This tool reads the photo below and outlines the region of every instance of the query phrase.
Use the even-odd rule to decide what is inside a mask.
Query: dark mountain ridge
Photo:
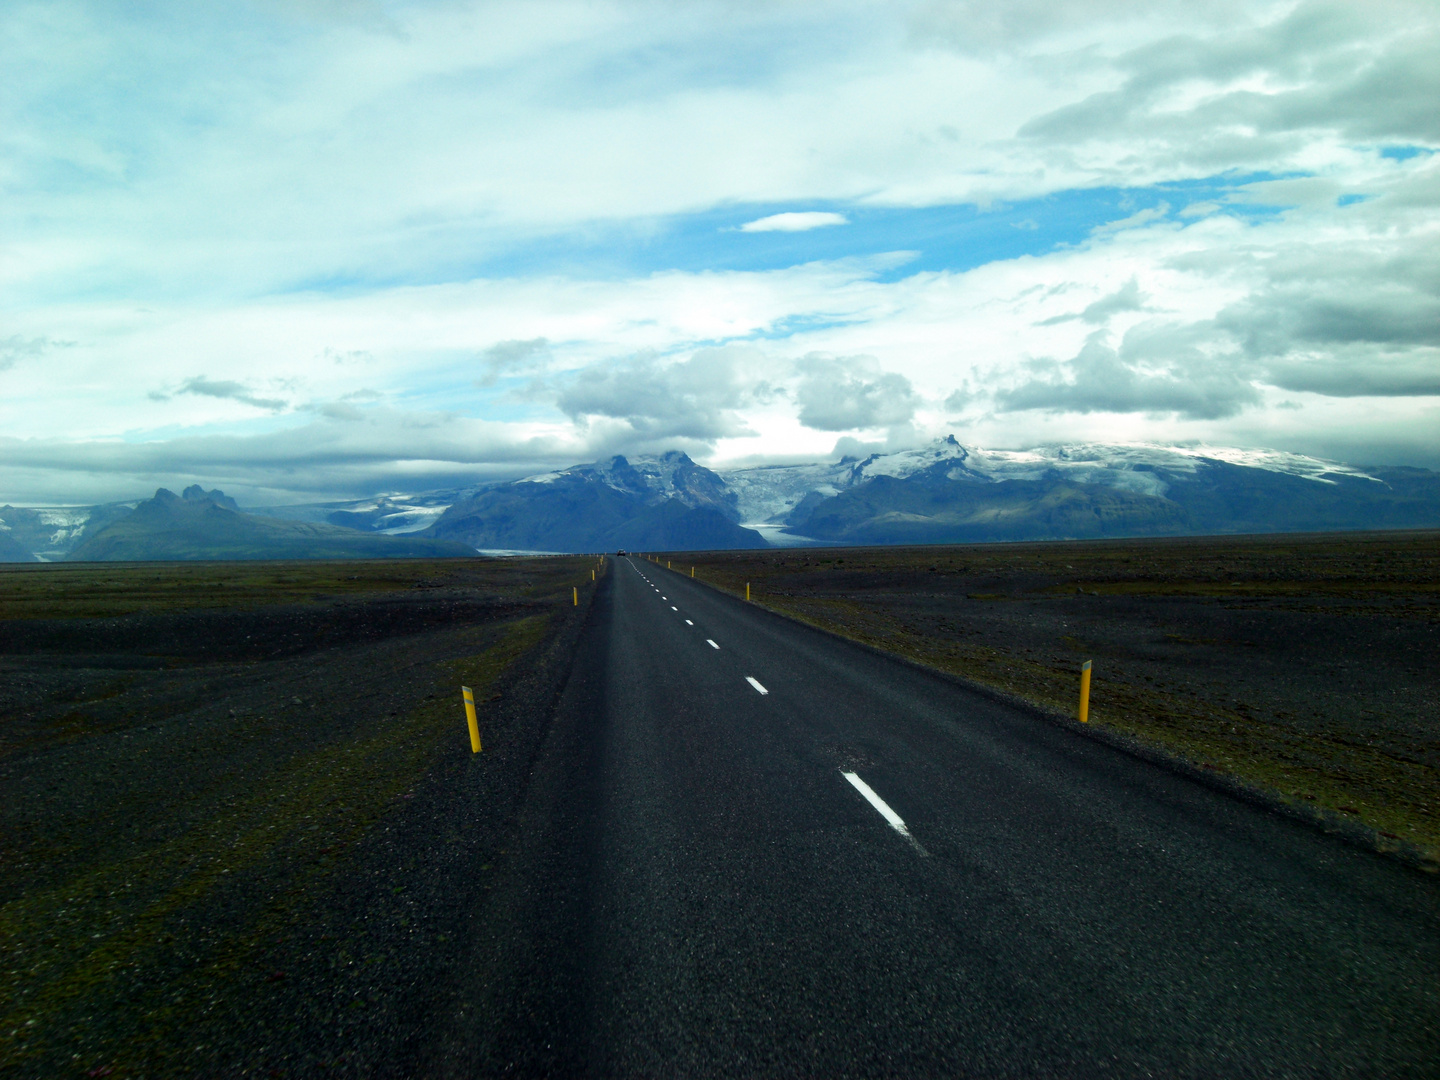
[[[92,534],[69,554],[66,561],[117,561],[380,558],[474,556],[474,549],[459,543],[416,537],[394,537],[365,533],[332,525],[280,520],[241,512],[233,500],[217,490],[206,492],[196,485],[186,489],[183,497],[163,488],[128,514]]]
[[[757,532],[738,526],[737,499],[721,477],[673,450],[654,460],[633,464],[623,456],[487,488],[455,503],[422,535],[461,541],[479,549],[587,552],[622,548],[682,550],[758,548],[769,546]]]
[[[0,532],[0,562],[35,562],[39,561],[36,555],[23,545],[8,532]]]
[[[1184,472],[1139,463],[1132,471],[1152,473],[1162,494],[1078,481],[1054,469],[1035,479],[994,479],[952,462],[941,462],[903,477],[879,475],[830,496],[809,496],[784,521],[795,532],[819,541],[852,544],[940,543],[1139,536],[1440,527],[1440,475],[1422,469],[1376,468],[1363,475],[1339,471],[1312,478],[1202,457]]]
[[[1218,447],[1206,449],[1149,445],[1064,444],[1013,452],[966,447],[949,435],[915,449],[821,462],[713,471],[675,450],[650,459],[618,457],[465,491],[395,492],[353,502],[278,507],[248,514],[222,492],[191,485],[179,496],[163,490],[145,503],[78,507],[0,508],[0,559],[302,558],[452,555],[484,550],[580,552],[607,550],[710,550],[802,544],[899,544],[1440,527],[1440,473],[1392,466],[1362,468],[1280,451]]]

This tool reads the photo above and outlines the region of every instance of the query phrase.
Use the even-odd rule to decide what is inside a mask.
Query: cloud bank
[[[0,162],[0,503],[130,498],[189,479],[279,501],[522,474],[605,454],[680,446],[706,461],[790,459],[943,434],[998,447],[1068,439],[1199,440],[1440,467],[1440,10],[1428,3],[955,2],[802,5],[470,2],[125,6],[75,0],[0,11]]]

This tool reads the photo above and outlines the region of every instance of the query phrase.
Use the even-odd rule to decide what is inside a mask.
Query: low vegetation
[[[384,839],[415,818],[428,785],[487,782],[498,802],[527,762],[534,733],[499,728],[494,702],[577,615],[570,588],[590,580],[591,559],[5,567],[0,575],[0,947],[0,1070],[9,1075],[218,1075],[241,1071],[246,1055],[274,1061],[307,1042],[296,1018],[309,1008],[313,1025],[334,1027],[335,955],[365,959],[360,968],[341,961],[340,974],[379,974],[397,936],[413,931],[404,898],[426,875],[383,850]],[[458,841],[451,825],[436,842],[471,858],[451,868],[462,880],[478,872],[502,841],[494,830]],[[475,689],[493,753],[472,762],[458,695],[462,683]],[[427,958],[462,940],[450,927],[426,935]],[[452,880],[432,883],[444,895],[463,895]],[[248,1034],[224,1047],[226,1026]],[[455,795],[434,798],[453,812]],[[378,916],[388,898],[397,910]]]

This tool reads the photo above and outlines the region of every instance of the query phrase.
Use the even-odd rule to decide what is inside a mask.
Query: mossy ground
[[[0,619],[100,618],[201,609],[249,610],[259,607],[388,594],[410,589],[460,589],[518,595],[549,584],[548,560],[432,559],[388,560],[147,563],[0,564]]]
[[[452,770],[471,764],[458,687],[474,687],[484,722],[493,723],[487,704],[574,611],[571,586],[590,583],[588,559],[549,559],[501,562],[163,566],[45,569],[8,576],[2,608],[13,618],[74,621],[101,639],[114,615],[143,620],[179,609],[212,611],[219,626],[198,657],[193,642],[175,641],[185,661],[117,673],[125,642],[100,658],[87,654],[87,711],[109,708],[105,722],[85,725],[65,700],[75,675],[54,655],[8,657],[4,675],[40,683],[51,673],[58,702],[26,687],[24,718],[0,710],[0,726],[26,725],[33,737],[9,744],[0,760],[5,791],[0,890],[0,1068],[22,1075],[190,1075],[197,1059],[193,1033],[246,993],[265,994],[268,978],[302,981],[296,972],[257,972],[284,939],[317,922],[353,884],[355,851],[400,822],[441,761]],[[375,610],[356,599],[422,607],[427,614],[390,637],[359,626],[356,642],[290,651],[272,659],[237,662],[228,655],[225,632],[236,610],[324,608],[332,621]]]
[[[1347,815],[1440,857],[1440,598],[1440,533],[1378,533],[873,549],[838,549],[672,556],[678,566],[740,597],[750,583],[753,600],[818,626],[1074,715],[1081,661],[1095,662],[1090,721],[1297,801]]]

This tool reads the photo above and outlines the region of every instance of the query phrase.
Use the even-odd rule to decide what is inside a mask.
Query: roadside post
[[[573,605],[578,607],[578,587],[572,587],[573,601]]]
[[[695,575],[695,568],[692,564],[690,575],[690,577],[693,579]]]
[[[1082,723],[1088,722],[1088,708],[1091,679],[1091,661],[1087,660],[1082,664],[1078,713],[1078,720]]]
[[[746,598],[747,602],[750,601],[750,584],[748,581],[746,584]]]
[[[467,686],[462,686],[463,699],[472,750],[472,753],[478,753],[482,749],[472,689]]]

